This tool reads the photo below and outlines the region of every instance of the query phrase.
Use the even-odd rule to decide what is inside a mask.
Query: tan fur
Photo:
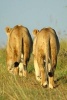
[[[38,70],[40,74],[37,75],[36,73],[37,67],[35,64],[34,62],[34,65],[36,77],[39,76],[40,77],[39,75],[41,75],[41,81],[41,85],[46,86],[47,84],[47,77],[49,80],[49,88],[53,88],[54,86],[54,71],[56,67],[57,61],[57,57],[59,50],[59,41],[57,36],[55,30],[49,27],[50,28],[43,28],[42,30],[38,31],[38,34],[36,30],[33,31],[33,33],[35,36],[33,44],[33,49],[34,61],[37,60],[37,65],[38,63],[39,70]]]
[[[21,25],[16,25],[16,26],[12,28],[8,27],[5,28],[6,32],[8,36],[7,47],[7,51],[6,49],[7,53],[7,66],[9,71],[13,70],[11,69],[14,68],[16,62],[20,63],[21,59],[21,55],[23,54],[23,62],[22,62],[24,66],[24,70],[28,69],[27,68],[27,64],[30,57],[30,54],[32,50],[32,39],[30,35],[29,30],[25,27]],[[18,66],[17,64],[16,66]]]

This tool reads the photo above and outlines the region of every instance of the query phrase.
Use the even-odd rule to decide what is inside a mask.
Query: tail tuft
[[[14,67],[18,67],[19,63],[17,62],[15,62],[14,65]]]

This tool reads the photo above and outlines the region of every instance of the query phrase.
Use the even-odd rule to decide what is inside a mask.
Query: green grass
[[[0,100],[67,100],[67,41],[63,40],[59,43],[61,44],[60,47],[60,51],[58,56],[58,60],[57,67],[55,73],[55,82],[57,87],[53,89],[49,89],[47,86],[47,88],[43,88],[40,84],[40,83],[37,82],[35,78],[34,71],[33,60],[33,56],[31,56],[28,66],[28,73],[27,78],[21,77],[20,77],[17,75],[15,76],[8,73],[6,65],[6,50],[4,49],[0,49]]]

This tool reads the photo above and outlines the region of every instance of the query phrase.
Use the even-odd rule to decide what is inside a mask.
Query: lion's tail
[[[46,52],[45,50],[46,54],[46,61],[45,66],[46,70],[46,74],[48,77],[48,69],[49,57],[49,53],[50,45],[50,41],[48,40],[47,39],[45,48]]]
[[[15,54],[16,54],[15,65],[14,64],[15,68],[18,64],[19,66],[19,62],[20,63],[23,50],[22,46],[23,48],[23,38],[20,34],[21,37],[17,37],[17,41],[15,42],[17,42]],[[16,64],[17,64],[17,65],[16,66]]]

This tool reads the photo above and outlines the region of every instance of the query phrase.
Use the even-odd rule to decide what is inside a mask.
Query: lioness
[[[40,30],[40,31],[36,29],[34,30],[33,31],[34,36],[35,36],[33,44],[33,50],[34,60],[34,64],[36,79],[39,81],[41,81],[41,85],[45,86],[43,87],[47,86],[47,79],[48,77],[49,84],[49,88],[53,88],[54,86],[54,72],[56,67],[57,61],[57,57],[59,50],[60,47],[58,38],[56,33],[55,30],[49,27],[48,28],[44,28]]]
[[[21,25],[16,25],[16,26],[12,28],[8,27],[5,28],[6,32],[8,36],[7,47],[6,49],[7,53],[7,64],[8,70],[9,72],[14,71],[16,72],[16,69],[18,72],[18,65],[19,67],[19,71],[19,75],[22,75],[21,72],[23,71],[21,70],[20,69],[23,69],[24,71],[23,75],[24,75],[25,76],[26,76],[27,64],[29,60],[31,51],[32,49],[32,39],[28,29],[25,27]],[[19,63],[22,63],[20,66]],[[24,74],[25,72],[25,75]]]

